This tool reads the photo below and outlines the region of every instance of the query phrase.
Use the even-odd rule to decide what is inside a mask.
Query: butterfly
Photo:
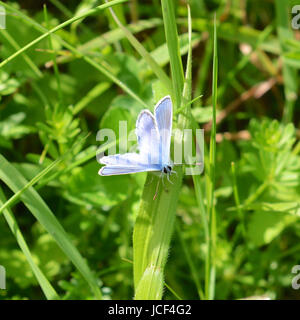
[[[135,131],[137,138],[139,153],[128,153],[105,156],[100,159],[100,163],[106,165],[100,169],[99,174],[102,176],[106,176],[126,174],[142,172],[153,172],[158,173],[162,176],[167,175],[168,180],[171,173],[176,172],[172,170],[173,165],[170,159],[170,149],[172,126],[172,115],[173,117],[172,102],[170,96],[166,96],[159,101],[156,105],[153,114],[147,109],[142,110],[137,118]]]

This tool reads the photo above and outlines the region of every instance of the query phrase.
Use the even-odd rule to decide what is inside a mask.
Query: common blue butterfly
[[[170,159],[170,147],[172,127],[172,115],[173,117],[172,102],[170,96],[166,96],[157,103],[154,110],[154,115],[147,109],[141,111],[137,119],[135,132],[137,137],[139,153],[128,153],[105,156],[100,159],[100,163],[105,164],[105,166],[100,169],[99,174],[103,176],[126,174],[142,172],[159,172],[162,176],[166,174],[168,179],[170,174],[174,172],[172,169],[173,165]]]

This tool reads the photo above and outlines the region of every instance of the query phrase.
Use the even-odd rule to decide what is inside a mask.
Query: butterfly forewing
[[[160,137],[159,152],[159,156],[161,160],[162,165],[166,165],[170,163],[170,147],[172,128],[172,118],[173,114],[172,109],[172,102],[170,96],[167,96],[160,100],[157,104],[155,108],[154,113],[155,118],[159,132]]]
[[[142,158],[143,163],[147,163],[149,165],[155,165],[160,164],[159,157],[159,152],[160,138],[156,122],[154,117],[150,111],[146,110],[142,110],[137,120],[136,127],[136,133],[138,142],[139,152]]]

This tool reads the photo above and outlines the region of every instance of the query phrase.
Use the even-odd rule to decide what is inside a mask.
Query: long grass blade
[[[285,107],[283,115],[283,122],[286,123],[291,122],[293,118],[294,107],[297,99],[298,83],[297,69],[292,66],[288,65],[283,58],[283,67],[284,89],[286,102],[285,103]],[[277,25],[277,30],[280,42],[281,52],[282,57],[287,51],[286,41],[294,39],[293,33],[290,29],[289,10],[290,7],[288,1],[275,0],[276,19]]]
[[[119,27],[124,33],[124,34],[129,41],[132,45],[146,62],[161,82],[165,87],[167,91],[168,91],[173,95],[172,83],[167,75],[164,71],[157,63],[147,51],[144,47],[124,25],[120,21],[112,8],[109,8],[111,14],[114,20]],[[104,1],[108,2],[107,0]]]
[[[54,239],[66,255],[73,263],[81,273],[88,283],[97,299],[101,299],[102,296],[97,283],[91,271],[82,257],[70,240],[67,234],[53,213],[35,190],[31,186],[20,195],[23,202],[28,209]],[[12,191],[16,193],[23,189],[28,183],[18,170],[12,165],[0,154],[0,178]]]
[[[59,36],[53,33],[53,29],[49,31],[41,25],[32,19],[23,14],[21,11],[17,10],[12,6],[4,3],[0,1],[3,6],[9,10],[15,13],[26,22],[32,25],[38,31],[48,35],[52,33],[54,38],[66,48],[77,56],[85,61],[103,74],[109,79],[121,88],[142,105],[147,108],[147,104],[135,93],[123,82],[118,79],[113,73],[101,64],[95,61],[89,57],[85,55],[78,49],[68,43]],[[0,68],[2,66],[0,62]]]
[[[212,92],[213,104],[213,114],[211,134],[210,140],[209,169],[209,173],[207,179],[208,186],[207,189],[207,198],[209,218],[208,220],[209,224],[209,243],[207,255],[206,266],[206,282],[205,291],[207,299],[214,299],[215,277],[215,260],[216,238],[216,221],[214,201],[215,177],[216,149],[216,116],[217,94],[218,61],[217,46],[217,29],[216,18],[215,16],[214,25],[214,41],[213,64],[213,75],[212,86],[213,94]]]
[[[42,79],[43,75],[42,73],[29,56],[25,53],[22,54],[24,60],[27,64],[38,77]],[[6,39],[15,50],[20,50],[20,46],[19,45],[13,37],[9,34],[7,30],[3,29],[1,31],[1,35]]]
[[[4,209],[3,215],[7,222],[11,231],[13,234],[19,246],[26,258],[43,292],[48,300],[59,299],[59,297],[55,290],[50,283],[44,274],[34,261],[33,257],[20,229],[18,224],[14,216],[14,215],[10,209]],[[6,202],[5,195],[0,187],[0,205]]]
[[[166,40],[168,46],[168,50],[170,57],[170,62],[172,78],[173,88],[174,92],[175,110],[181,105],[181,100],[183,88],[184,80],[184,75],[181,57],[180,52],[178,36],[177,30],[176,19],[173,0],[161,0],[162,9],[164,24]]]
[[[177,176],[172,179],[172,184],[166,188],[162,186],[157,192],[157,183],[159,183],[159,178],[153,178],[149,174],[145,184],[138,214],[135,224],[133,238],[134,260],[134,273],[135,299],[162,299],[164,280],[164,269],[167,259],[171,237],[174,228],[175,214],[176,207],[182,182],[183,168],[181,166],[176,167]],[[187,79],[184,87],[184,78],[180,76],[181,88],[180,99],[176,101],[190,101],[191,87],[191,36],[190,43],[189,57],[187,67]],[[181,130],[187,126],[188,116],[180,114],[178,117],[178,126]],[[170,51],[173,46],[168,44],[171,65],[178,63],[178,56],[175,57]],[[172,10],[168,13],[173,16],[171,20],[175,22],[175,14]],[[165,26],[165,31],[167,35],[166,29],[172,26],[166,26],[170,20],[164,20]],[[178,44],[178,34],[172,36]],[[174,137],[175,143],[180,143],[181,141],[175,142],[182,137]],[[182,66],[180,59],[180,66],[176,66],[181,70]],[[155,200],[153,198],[156,193],[157,196]],[[175,92],[179,87],[174,87]],[[177,75],[172,74],[173,77]],[[173,84],[174,80],[172,77]]]
[[[18,56],[36,44],[50,35],[67,26],[78,20],[82,19],[98,12],[106,8],[122,3],[129,1],[127,0],[113,0],[111,2],[97,6],[97,7],[82,13],[77,16],[71,18],[48,31],[47,31],[42,35],[29,43],[20,49],[0,63],[0,68],[1,68]],[[8,5],[1,1],[0,0],[0,4],[6,8],[11,8]]]

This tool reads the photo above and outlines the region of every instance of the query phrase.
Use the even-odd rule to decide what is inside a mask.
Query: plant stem
[[[217,94],[217,80],[218,70],[217,47],[217,32],[216,17],[215,15],[214,26],[214,42],[213,65],[213,80],[212,84],[213,110],[213,117],[211,134],[210,145],[209,169],[208,186],[208,191],[207,198],[209,218],[208,220],[209,226],[209,238],[207,256],[206,263],[206,267],[205,288],[206,298],[210,300],[214,298],[215,282],[215,262],[216,240],[217,236],[216,231],[216,218],[214,200],[215,178],[216,149],[216,116]]]

